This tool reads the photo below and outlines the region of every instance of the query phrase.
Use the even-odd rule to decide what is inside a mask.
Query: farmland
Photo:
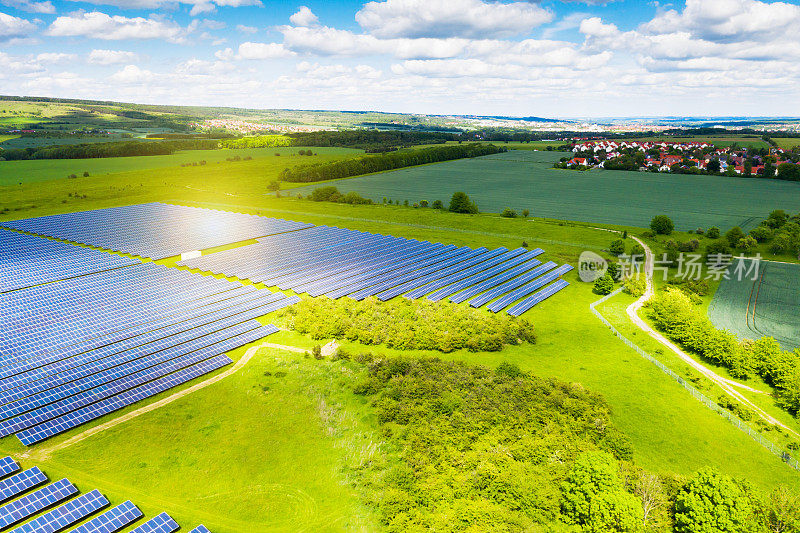
[[[718,327],[727,329],[741,338],[757,339],[763,336],[770,336],[779,341],[786,350],[800,348],[800,271],[799,265],[773,262],[762,262],[758,279],[728,279],[722,281],[709,308],[709,316]],[[738,260],[746,263],[748,268],[750,262],[746,260]]]
[[[223,167],[225,171],[233,171],[234,175],[247,175],[255,179],[263,175],[264,169],[274,169],[270,174],[277,178],[279,172],[288,165],[330,160],[349,155],[363,153],[359,150],[340,148],[313,148],[317,156],[298,156],[299,148],[291,148],[257,148],[230,150],[225,149],[180,151],[171,155],[160,155],[144,157],[125,157],[92,159],[0,161],[0,185],[14,185],[54,180],[65,180],[71,174],[81,175],[86,172],[93,176],[150,170],[156,171],[162,176],[173,173],[180,173],[180,165],[206,161],[205,172],[212,168]],[[241,158],[252,157],[251,161],[228,162],[227,159],[236,156]],[[84,188],[82,183],[72,182],[69,186],[73,188]],[[115,179],[111,176],[104,176],[112,184]]]
[[[724,228],[738,225],[746,229],[752,228],[763,215],[763,204],[792,211],[800,211],[800,185],[769,180],[749,180],[728,177],[671,175],[617,171],[599,171],[581,172],[552,169],[552,163],[566,154],[554,152],[535,152],[512,150],[507,153],[422,167],[415,167],[334,182],[342,192],[354,191],[379,203],[384,198],[413,203],[423,200],[448,200],[454,190],[462,190],[475,200],[482,211],[500,212],[507,207],[520,211],[528,209],[532,216],[643,227],[657,214],[669,213],[681,231],[714,225]],[[311,185],[295,191],[306,195],[316,187]],[[759,197],[759,203],[751,202],[751,197]]]

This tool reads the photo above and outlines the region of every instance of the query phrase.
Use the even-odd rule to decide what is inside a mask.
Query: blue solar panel
[[[78,493],[78,489],[65,478],[50,485],[44,487],[34,492],[0,507],[0,528],[4,528],[27,519],[45,509]]]
[[[94,490],[89,493],[81,495],[65,504],[39,516],[33,520],[14,529],[11,533],[54,533],[82,520],[93,513],[107,506],[109,502],[99,491]]]
[[[510,315],[515,316],[519,316],[533,307],[569,285],[569,283],[563,280],[559,280],[548,286],[531,296],[516,304],[506,312]]]
[[[17,472],[21,469],[20,465],[10,456],[7,456],[0,459],[0,479],[12,473]]]
[[[171,533],[179,529],[179,525],[166,513],[162,513],[132,530],[130,533]]]
[[[209,529],[205,527],[205,526],[201,524],[196,527],[189,532],[190,533],[210,533]]]
[[[48,480],[47,476],[36,467],[33,467],[1,481],[0,482],[0,501],[5,501],[16,497],[32,488],[44,483]]]
[[[143,516],[142,511],[130,501],[126,501],[81,525],[74,529],[71,533],[113,533],[122,530]]]

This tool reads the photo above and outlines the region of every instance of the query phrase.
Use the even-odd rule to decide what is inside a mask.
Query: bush
[[[515,345],[523,342],[535,343],[534,326],[525,319],[515,318],[505,314],[490,314],[483,311],[446,302],[431,302],[425,299],[415,300],[400,298],[385,303],[371,297],[361,301],[348,299],[308,298],[285,310],[283,315],[289,327],[316,340],[335,338],[359,342],[366,345],[384,344],[388,347],[403,350],[432,350],[446,352],[463,349],[475,352],[484,351],[499,351],[506,345]]]
[[[525,218],[528,218],[530,214],[529,210],[528,209],[524,209],[522,212],[522,216]]]
[[[646,280],[643,274],[637,274],[639,275],[632,276],[626,279],[623,286],[625,292],[637,298],[639,298],[645,294],[647,286],[646,285]]]
[[[478,213],[478,208],[476,204],[472,202],[467,194],[463,192],[456,192],[452,195],[449,207],[449,211],[456,213],[464,213],[473,214]]]
[[[699,472],[680,489],[676,499],[675,514],[675,532],[680,533],[714,532],[725,533],[740,533],[753,530],[755,516],[748,497],[731,478],[708,469],[704,469]]]
[[[615,239],[617,240],[612,241],[609,247],[609,252],[614,255],[619,256],[625,254],[625,244],[624,240],[620,239]]]
[[[611,293],[614,289],[614,281],[612,277],[607,272],[605,275],[595,280],[593,288],[593,293],[600,295],[606,295]]]
[[[733,247],[738,245],[739,241],[745,237],[744,233],[740,227],[737,226],[732,228],[727,232],[726,231],[725,237],[729,245]]]
[[[443,202],[440,200],[435,200],[432,205],[432,208],[441,210],[444,209]]]
[[[719,227],[711,226],[706,233],[706,236],[710,239],[718,239],[721,235]]]
[[[518,216],[517,215],[516,211],[509,208],[505,208],[501,213],[501,217],[508,218],[515,218]]]
[[[749,235],[757,241],[757,242],[762,243],[767,241],[773,238],[774,234],[772,230],[765,226],[762,225],[755,228],[749,232]]]
[[[665,235],[670,235],[674,230],[674,223],[668,216],[664,215],[657,215],[651,220],[650,227],[656,234]]]

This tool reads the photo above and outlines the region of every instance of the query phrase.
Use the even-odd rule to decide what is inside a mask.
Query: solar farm
[[[4,222],[0,231],[0,307],[4,312],[0,335],[0,438],[15,438],[28,449],[63,434],[84,429],[168,391],[224,369],[235,362],[228,354],[280,331],[268,322],[270,314],[299,302],[301,297],[387,301],[394,298],[446,300],[517,317],[569,286],[561,277],[573,267],[542,259],[544,249],[467,247],[203,208],[153,203]],[[13,532],[59,531],[75,526],[81,533],[123,531],[144,517],[130,500],[108,510],[109,500],[96,490],[83,494],[65,478],[52,484],[38,466],[23,470],[10,456],[2,462],[0,529],[20,524]],[[178,524],[164,512],[129,530],[137,533],[178,530]],[[203,525],[191,531],[209,532]],[[207,250],[233,244],[222,251]]]

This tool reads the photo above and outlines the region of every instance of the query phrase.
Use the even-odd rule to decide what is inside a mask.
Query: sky
[[[616,0],[573,0],[509,1],[463,0],[290,1],[251,0],[0,0],[0,94],[127,101],[138,103],[304,109],[371,110],[408,113],[560,117],[707,116],[800,116],[800,0],[782,2],[750,0],[687,0],[683,2]]]

